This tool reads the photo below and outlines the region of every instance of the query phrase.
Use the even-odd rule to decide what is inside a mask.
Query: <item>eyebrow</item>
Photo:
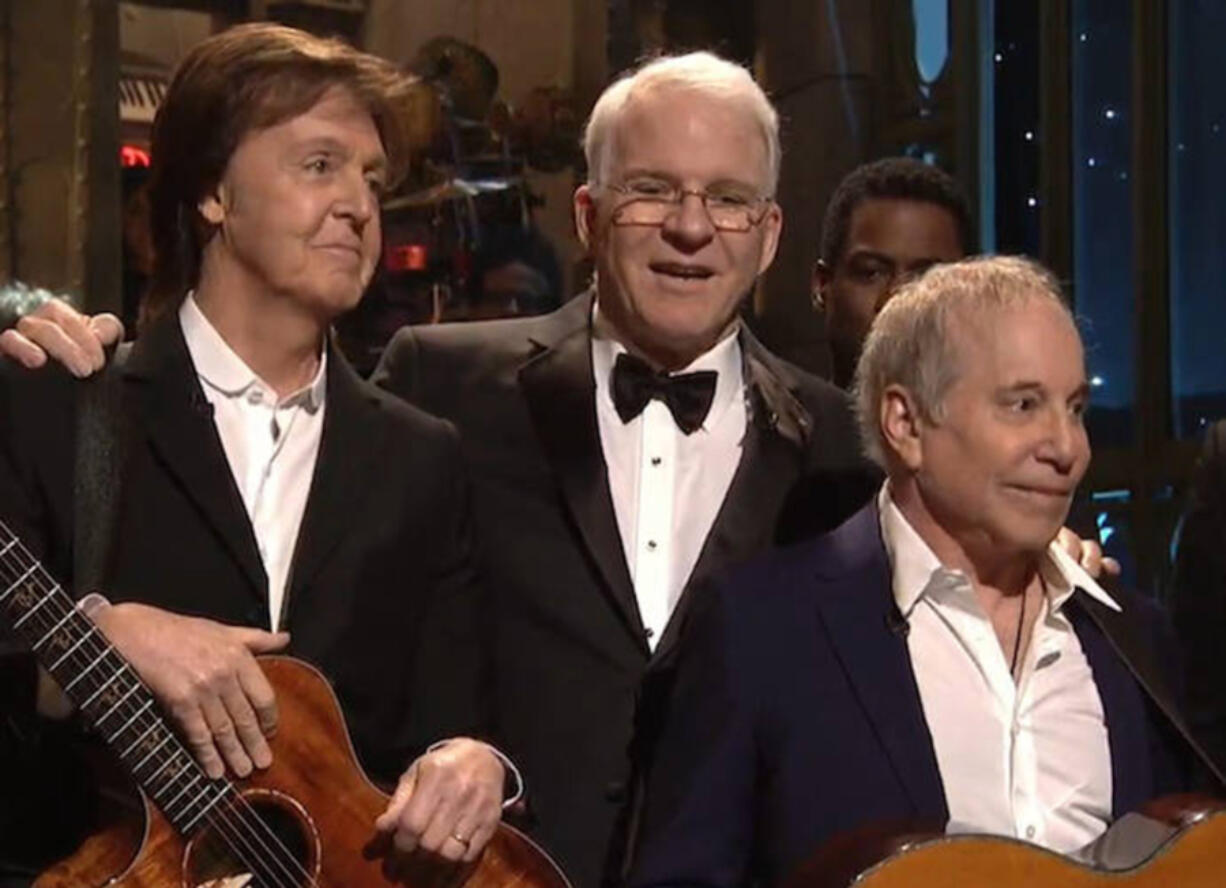
[[[336,139],[329,136],[316,136],[305,140],[295,146],[295,154],[309,154],[316,151],[323,151],[347,156],[352,154],[348,146]],[[388,169],[388,161],[385,153],[381,151],[368,162],[363,165],[363,169],[382,171]]]
[[[679,180],[677,176],[661,171],[648,168],[633,168],[623,172],[622,179],[643,178],[653,178],[668,182],[675,186],[679,184]],[[751,183],[742,180],[730,178],[722,178],[710,182],[705,185],[705,189],[733,186],[738,188],[742,188],[755,195],[763,192]]]
[[[1021,380],[998,388],[997,393],[1002,394],[1029,391],[1033,391],[1048,394],[1048,389],[1043,384],[1037,381]],[[1074,398],[1081,397],[1088,397],[1091,391],[1088,381],[1083,380],[1070,397]]]

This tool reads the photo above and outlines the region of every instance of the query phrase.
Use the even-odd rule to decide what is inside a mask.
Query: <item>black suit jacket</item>
[[[861,827],[921,820],[940,828],[948,818],[947,804],[900,617],[892,601],[890,564],[880,536],[877,508],[871,503],[834,533],[747,564],[702,597],[678,671],[676,694],[649,779],[647,815],[633,887],[774,885],[832,836]],[[1112,766],[1112,815],[1118,817],[1157,796],[1186,789],[1192,776],[1194,752],[1183,738],[1172,636],[1153,603],[1116,591],[1123,610],[1117,613],[1079,590],[1065,605],[1102,699]]]
[[[591,888],[599,883],[631,776],[630,748],[636,705],[645,673],[668,663],[677,646],[691,595],[683,595],[653,655],[647,643],[619,536],[598,430],[590,349],[590,295],[540,318],[404,329],[392,341],[374,378],[379,384],[457,425],[474,487],[479,546],[495,605],[495,716],[501,736],[525,774],[534,823],[529,825],[578,887]],[[741,333],[751,414],[741,462],[692,575],[690,586],[771,545],[779,512],[788,489],[805,473],[833,480],[830,487],[866,495],[865,472],[843,393],[779,361],[745,331]],[[824,503],[829,527],[837,524],[855,505],[834,501]],[[652,704],[640,708],[640,739],[653,733]]]
[[[429,742],[453,735],[483,733],[489,717],[484,694],[488,648],[477,623],[483,609],[473,572],[468,488],[454,429],[360,380],[334,348],[329,353],[321,447],[294,555],[282,624],[292,634],[288,652],[316,664],[334,682],[362,761],[373,778],[391,783]],[[136,344],[121,373],[128,437],[107,594],[114,601],[136,601],[228,623],[267,627],[266,579],[252,530],[175,317],[149,331]],[[0,362],[0,513],[58,577],[71,588],[73,531],[74,382],[56,367],[32,373]]]

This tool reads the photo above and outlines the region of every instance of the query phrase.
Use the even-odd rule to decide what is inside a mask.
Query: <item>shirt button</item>
[[[656,456],[651,458],[651,466],[659,466],[662,462],[661,457]]]
[[[657,542],[653,540],[648,540],[646,546],[649,551],[655,551],[657,547]]]
[[[1035,837],[1036,833],[1036,828],[1032,825],[1028,825],[1025,830],[1025,834],[1026,838],[1031,840]]]
[[[257,405],[261,403],[263,399],[260,391],[256,389],[249,390],[247,397],[248,403],[252,405]]]

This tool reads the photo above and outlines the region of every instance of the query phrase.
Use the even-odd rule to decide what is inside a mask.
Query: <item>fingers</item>
[[[122,340],[124,333],[124,327],[121,320],[115,315],[110,313],[102,313],[89,317],[88,325],[102,346],[114,345]]]
[[[34,312],[19,319],[15,329],[50,357],[66,367],[70,372],[79,377],[88,376],[102,368],[105,362],[105,355],[101,343],[86,317],[60,300],[53,299],[41,306]]]
[[[193,701],[181,706],[172,707],[172,712],[179,724],[182,734],[192,753],[209,778],[216,779],[224,774],[225,767],[220,754],[214,742],[212,730],[206,720],[200,706]]]
[[[266,748],[263,738],[274,736],[278,723],[278,712],[275,694],[263,671],[255,660],[250,657],[239,666],[237,674],[237,684],[241,691],[243,705],[250,711],[255,722],[255,729],[260,735],[260,743]],[[267,767],[252,755],[259,767]],[[252,745],[245,743],[249,751],[253,751]]]
[[[401,830],[401,821],[416,787],[417,766],[415,762],[401,778],[387,808],[375,821],[376,830],[390,834],[397,850],[407,853],[415,850],[419,833],[410,829]]]
[[[227,767],[240,777],[245,777],[251,773],[253,766],[252,762],[239,740],[233,719],[219,696],[207,695],[201,699],[200,707],[216,748]]]
[[[406,801],[398,792],[399,809],[396,813],[395,846],[402,851],[419,848],[451,861],[472,860],[478,855],[496,828],[501,816],[501,804],[504,770],[496,755],[485,745],[472,740],[456,739],[416,760],[411,770],[414,783]]]
[[[0,334],[0,354],[19,363],[28,369],[36,369],[46,364],[47,356],[45,351],[15,329],[9,329]]]
[[[1122,572],[1122,567],[1120,563],[1115,557],[1105,556],[1102,559],[1102,570],[1105,575],[1113,577],[1119,577]]]
[[[265,737],[261,723],[239,680],[235,678],[225,682],[221,696],[221,701],[230,719],[239,745],[252,766],[266,769],[272,762],[272,754]],[[252,664],[255,671],[260,672],[259,667]],[[239,776],[247,775],[235,769]],[[273,708],[275,724],[275,704]]]
[[[290,635],[286,632],[271,632],[255,628],[241,627],[229,627],[234,640],[245,647],[253,654],[273,653],[282,649],[289,643]]]
[[[19,320],[15,329],[43,352],[47,356],[61,364],[74,376],[83,377],[90,375],[93,371],[92,363],[86,354],[66,331],[56,324],[33,315],[27,315]]]

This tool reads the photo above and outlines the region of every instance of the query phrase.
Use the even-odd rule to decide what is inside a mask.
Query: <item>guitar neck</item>
[[[77,608],[74,599],[56,582],[7,525],[0,521],[0,617],[27,645],[89,723],[125,765],[131,775],[181,834],[189,834],[211,810],[235,792],[228,780],[211,781],[201,769],[163,717],[153,697],[135,671],[109,643],[94,623]]]

